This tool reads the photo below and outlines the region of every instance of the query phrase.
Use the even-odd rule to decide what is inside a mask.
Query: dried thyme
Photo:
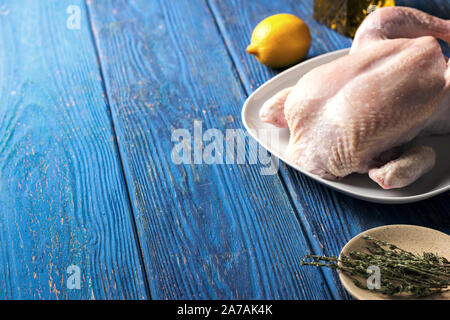
[[[326,267],[339,270],[350,277],[357,286],[364,289],[367,289],[366,285],[361,283],[356,277],[365,277],[369,276],[367,271],[370,266],[377,266],[380,271],[380,289],[373,289],[377,292],[388,295],[393,295],[401,293],[408,293],[415,297],[423,297],[442,292],[447,291],[450,284],[450,262],[444,258],[432,253],[426,252],[421,255],[414,254],[404,250],[392,244],[374,238],[369,236],[363,236],[367,243],[366,248],[368,252],[357,252],[353,251],[346,255],[341,255],[340,260],[334,256],[330,257],[313,255],[307,255],[301,262],[302,266],[308,265],[318,267]]]

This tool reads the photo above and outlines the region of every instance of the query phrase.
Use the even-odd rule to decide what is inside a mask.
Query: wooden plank
[[[80,1],[11,1],[2,1],[0,8],[0,73],[1,77],[0,140],[0,299],[89,299],[148,298],[132,217],[131,209],[123,176],[111,120],[105,99],[93,41],[91,35],[84,4]],[[66,11],[68,5],[75,5],[80,9],[81,25],[79,30],[68,29],[65,24],[69,16]],[[72,272],[67,273],[67,268],[73,264],[80,268],[80,289],[69,289],[66,284]]]
[[[278,175],[260,175],[261,164],[224,165],[218,164],[175,164],[171,159],[173,130],[183,128],[193,134],[194,121],[202,122],[203,130],[214,128],[225,134],[226,129],[243,129],[239,117],[245,95],[212,17],[205,3],[199,0],[155,1],[138,0],[131,3],[123,1],[93,1],[88,4],[103,71],[106,77],[106,85],[129,186],[152,296],[157,299],[182,298],[287,298],[294,299],[329,298],[330,294],[319,270],[300,268],[300,260],[310,249]]]
[[[369,228],[382,225],[398,223],[416,224],[431,227],[450,234],[450,224],[449,211],[450,199],[448,193],[420,203],[407,205],[383,205],[373,204],[351,198],[322,186],[314,181],[283,164],[280,172],[296,209],[300,213],[299,218],[306,232],[311,245],[317,254],[337,255],[344,244],[352,237]],[[308,58],[331,51],[351,46],[351,40],[317,23],[312,17],[312,1],[301,1],[289,0],[252,2],[243,0],[224,1],[214,0],[208,0],[209,4],[247,92],[248,95],[257,87],[279,72],[262,66],[252,57],[246,54],[245,49],[249,42],[252,30],[260,20],[270,15],[283,12],[295,14],[305,21],[310,28],[313,38],[312,46]],[[443,12],[450,13],[449,3],[444,1],[427,1],[429,8],[421,2],[421,9],[433,13],[440,12],[440,16],[446,17]],[[336,295],[342,298],[349,297],[341,286],[336,274],[325,270],[324,273],[330,288],[337,291]]]
[[[450,19],[450,4],[448,0],[396,0],[396,4],[399,6],[406,6],[415,8],[423,11],[435,16],[445,19]]]

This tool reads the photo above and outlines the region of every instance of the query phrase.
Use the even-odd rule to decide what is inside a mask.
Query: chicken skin
[[[379,9],[369,15],[358,29],[349,55],[340,58],[332,62],[318,67],[303,76],[295,86],[283,90],[267,101],[260,110],[260,119],[279,127],[289,127],[290,139],[286,152],[287,156],[304,170],[328,179],[344,177],[352,173],[369,173],[369,177],[385,189],[400,188],[410,184],[433,168],[436,155],[432,147],[420,146],[398,153],[399,147],[420,135],[443,134],[450,133],[450,70],[448,60],[444,55],[436,38],[450,42],[450,21],[437,18],[411,8],[394,7]]]

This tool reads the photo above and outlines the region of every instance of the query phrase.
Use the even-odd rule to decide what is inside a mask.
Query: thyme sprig
[[[366,284],[362,284],[357,278],[367,278],[369,266],[377,266],[380,270],[381,275],[380,280],[381,288],[373,290],[386,295],[393,295],[403,293],[408,293],[415,297],[424,297],[435,294],[444,292],[449,290],[450,282],[450,262],[445,258],[429,252],[418,255],[402,249],[393,244],[376,239],[370,236],[364,235],[363,238],[367,241],[366,252],[359,252],[353,251],[346,255],[341,255],[340,259],[334,256],[329,257],[310,254],[303,258],[301,262],[302,266],[326,267],[339,270],[350,277],[357,287],[367,289]]]

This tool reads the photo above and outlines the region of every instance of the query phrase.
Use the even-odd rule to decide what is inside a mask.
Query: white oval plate
[[[315,180],[334,189],[354,197],[368,201],[382,203],[405,203],[419,201],[436,195],[450,189],[450,135],[427,137],[414,140],[410,144],[425,144],[433,147],[437,154],[437,161],[433,170],[409,186],[401,189],[384,190],[369,178],[367,174],[352,174],[338,181],[332,181],[326,180],[303,170],[298,166],[286,159],[284,155],[289,139],[289,129],[280,129],[261,121],[258,116],[259,110],[265,101],[279,91],[296,83],[304,74],[320,65],[327,63],[347,54],[350,49],[344,49],[316,57],[299,64],[281,73],[265,83],[249,96],[245,102],[242,111],[242,120],[245,127],[254,139],[274,155],[292,167]]]

